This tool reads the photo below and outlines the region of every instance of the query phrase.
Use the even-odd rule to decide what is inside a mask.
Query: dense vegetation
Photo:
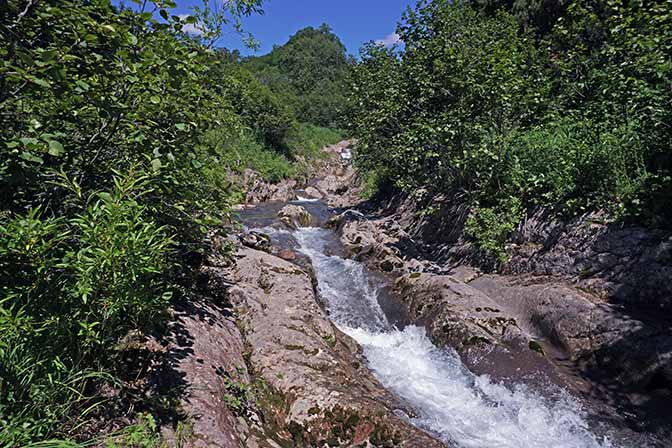
[[[103,410],[127,415],[131,409],[151,411],[161,404],[144,403],[127,390],[121,403],[112,403],[125,380],[147,371],[149,358],[126,363],[124,351],[140,333],[160,335],[168,307],[192,281],[189,260],[201,250],[205,234],[220,224],[236,194],[235,172],[251,166],[273,181],[299,173],[294,160],[339,137],[338,133],[298,122],[285,102],[221,52],[210,49],[224,24],[260,10],[261,0],[226,2],[224,12],[205,8],[186,18],[170,14],[171,0],[139,2],[135,9],[117,9],[107,0],[12,0],[0,3],[0,309],[0,446],[23,446],[36,441],[79,434]],[[124,437],[144,437],[155,426],[150,416],[124,433]],[[182,31],[198,21],[205,34],[196,39]],[[108,389],[105,406],[99,390]]]
[[[243,64],[264,84],[291,106],[296,117],[302,121],[325,127],[338,127],[341,121],[340,115],[345,99],[345,79],[352,63],[346,54],[345,47],[327,25],[324,24],[317,29],[310,27],[300,30],[283,46],[277,46],[266,56],[247,58]]]
[[[369,45],[362,50],[362,62],[354,69],[349,109],[352,131],[359,140],[358,164],[374,182],[392,184],[408,193],[425,188],[430,195],[445,194],[465,196],[472,209],[466,230],[483,248],[502,257],[504,241],[528,210],[542,205],[569,216],[605,206],[621,219],[634,219],[656,227],[672,223],[672,2],[590,0],[582,1],[547,0],[538,2],[432,0],[420,2],[414,10],[408,10],[398,32],[406,47],[402,50]]]

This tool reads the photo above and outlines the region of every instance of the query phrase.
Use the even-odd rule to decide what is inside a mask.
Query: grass
[[[345,137],[342,131],[325,128],[310,124],[302,123],[297,123],[288,136],[282,148],[274,149],[264,145],[252,133],[248,132],[235,137],[225,137],[222,131],[216,130],[210,131],[206,138],[205,145],[216,145],[220,147],[218,163],[231,168],[235,172],[242,174],[247,169],[251,169],[259,173],[264,180],[272,183],[276,183],[286,179],[303,177],[310,166],[312,160],[323,158],[322,148],[340,141]]]
[[[322,157],[321,149],[326,146],[337,143],[345,138],[345,133],[339,130],[322,127],[306,123],[298,123],[289,135],[286,144],[291,149],[294,154],[308,158],[318,158]]]

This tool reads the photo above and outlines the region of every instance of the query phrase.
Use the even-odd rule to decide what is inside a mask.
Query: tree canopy
[[[346,53],[346,49],[328,25],[324,24],[317,29],[310,27],[301,30],[291,37],[285,45],[275,47],[268,55],[248,58],[243,61],[243,66],[252,72],[263,84],[267,86],[277,95],[285,99],[286,103],[291,104],[295,114],[299,120],[323,126],[337,127],[340,121],[339,113],[344,102],[345,81],[351,62]]]

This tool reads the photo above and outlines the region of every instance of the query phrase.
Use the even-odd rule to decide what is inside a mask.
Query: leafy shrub
[[[225,88],[222,62],[205,44],[182,33],[183,27],[197,19],[169,15],[172,0],[148,2],[161,18],[147,11],[115,8],[109,1],[48,0],[40,2],[13,0],[0,4],[0,163],[0,446],[21,446],[55,436],[67,437],[77,433],[101,400],[94,395],[103,382],[115,382],[119,358],[116,345],[130,332],[150,332],[160,325],[174,289],[175,269],[187,270],[180,257],[201,248],[203,235],[227,213],[232,191],[218,145],[203,145],[203,136],[212,128],[229,137],[242,133],[246,126],[244,113],[236,111],[233,94]],[[240,0],[225,4],[234,19],[257,8],[260,0]],[[202,11],[204,24],[218,31],[225,18],[221,14],[210,17]],[[262,94],[258,104],[269,107],[271,119],[277,105]]]
[[[522,217],[522,211],[519,200],[515,198],[509,198],[493,207],[475,207],[467,220],[465,227],[465,233],[474,239],[480,249],[497,257],[499,261],[504,262],[508,259],[505,249],[505,245],[511,233],[516,229],[519,222]]]
[[[0,431],[0,441],[25,441],[48,435],[69,412],[92,400],[84,394],[87,380],[107,378],[102,372],[112,367],[114,347],[130,330],[151,328],[167,307],[171,292],[164,280],[172,243],[165,229],[149,219],[146,206],[139,204],[138,199],[146,193],[147,177],[118,176],[113,179],[114,189],[109,192],[92,193],[85,199],[77,183],[69,182],[76,198],[81,198],[81,211],[66,219],[45,218],[36,208],[25,214],[9,217],[0,228],[0,289],[4,298],[0,304],[0,408],[9,419]],[[90,367],[81,371],[83,364]]]
[[[541,4],[522,2],[434,0],[420,3],[407,13],[397,30],[406,47],[402,50],[370,44],[363,48],[362,59],[352,71],[347,109],[350,132],[358,139],[357,164],[364,171],[382,174],[407,193],[422,188],[434,194],[465,192],[476,211],[470,222],[470,235],[497,253],[518,212],[505,216],[500,204],[514,204],[524,212],[539,205],[569,215],[604,207],[623,219],[634,219],[653,225],[669,225],[672,218],[672,158],[669,150],[672,96],[669,86],[672,64],[669,56],[672,22],[669,5],[662,3],[582,1],[575,2],[553,1]]]

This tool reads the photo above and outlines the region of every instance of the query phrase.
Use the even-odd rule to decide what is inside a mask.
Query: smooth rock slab
[[[292,440],[295,446],[356,446],[370,443],[377,447],[440,447],[444,445],[394,414],[395,409],[408,410],[383,388],[367,368],[356,342],[341,332],[329,321],[317,302],[309,274],[295,265],[266,253],[244,248],[237,253],[238,261],[230,277],[236,284],[230,291],[230,298],[237,311],[248,352],[248,364],[281,398],[281,403],[273,408],[274,425],[285,430],[286,437]]]

